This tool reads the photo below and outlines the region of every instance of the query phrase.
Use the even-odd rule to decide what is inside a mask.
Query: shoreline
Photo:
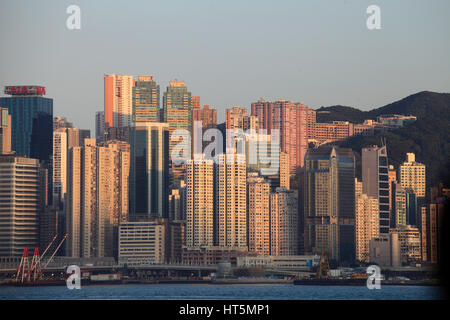
[[[365,286],[367,282],[356,283],[343,281],[338,283],[319,283],[306,281],[303,283],[294,284],[294,280],[274,279],[227,279],[205,280],[174,280],[162,279],[160,280],[151,280],[147,281],[139,280],[102,281],[82,281],[82,286],[111,286],[118,285],[122,286],[137,285],[168,285],[172,284],[191,285],[245,285],[278,285],[280,284],[302,286],[322,286],[326,287],[337,286]],[[416,281],[412,280],[408,281],[398,281],[382,280],[380,285],[391,286],[422,286],[439,287],[442,285],[437,281],[428,280],[426,281]],[[0,287],[36,287],[59,286],[66,286],[65,280],[54,282],[33,284],[33,283],[24,284],[7,282],[0,283]]]

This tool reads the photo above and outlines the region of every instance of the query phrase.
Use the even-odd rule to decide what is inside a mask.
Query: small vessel
[[[299,279],[294,280],[293,283],[295,285],[334,286],[361,286],[366,285],[367,281],[367,275],[363,274],[357,274],[344,278],[331,277],[329,274],[330,272],[330,267],[328,261],[326,252],[322,250],[321,256],[319,262],[317,273],[315,278]]]

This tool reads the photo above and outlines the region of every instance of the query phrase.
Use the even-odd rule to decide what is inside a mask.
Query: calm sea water
[[[47,300],[60,299],[68,300],[75,299],[129,299],[138,300],[142,299],[157,300],[168,300],[187,299],[192,300],[211,299],[216,300],[229,299],[233,300],[246,299],[252,300],[256,299],[285,300],[344,300],[348,299],[379,300],[411,300],[432,300],[445,298],[441,290],[437,287],[413,286],[383,286],[378,290],[371,290],[362,286],[349,287],[345,286],[297,286],[289,284],[269,285],[184,285],[159,284],[161,285],[119,285],[85,286],[78,290],[70,290],[63,286],[45,287],[0,287],[0,300],[13,299],[43,299]]]

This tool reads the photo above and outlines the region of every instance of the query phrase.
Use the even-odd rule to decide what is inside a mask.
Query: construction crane
[[[328,276],[330,268],[328,260],[326,251],[324,250],[323,250],[320,257],[319,264],[316,275],[316,279],[328,279],[329,275]]]
[[[49,259],[46,264],[42,269],[38,275],[36,280],[34,281],[39,281],[41,279],[42,275],[44,272],[46,268],[52,260],[61,246],[62,244],[68,236],[70,234],[67,232],[64,236],[63,238],[55,250],[52,255]]]
[[[24,248],[22,256],[21,261],[17,270],[15,281],[23,283],[24,281],[29,282],[36,282],[40,280],[46,268],[52,260],[56,254],[60,247],[70,233],[66,233],[65,235],[49,259],[43,268],[41,270],[41,262],[45,255],[57,238],[58,234],[56,234],[45,250],[41,256],[39,254],[39,248],[34,248],[34,254],[30,266],[28,258],[28,248]]]
[[[33,282],[35,282],[41,270],[41,263],[40,263],[43,259],[48,250],[52,245],[57,238],[58,234],[56,234],[45,250],[41,256],[39,254],[39,249],[37,246],[35,249],[31,264],[31,266],[28,273],[27,278],[28,281],[31,281],[31,275],[33,275]]]

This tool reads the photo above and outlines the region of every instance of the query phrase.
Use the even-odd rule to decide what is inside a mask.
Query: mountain
[[[379,145],[383,138],[387,143],[389,162],[397,167],[406,160],[406,152],[412,152],[416,154],[416,161],[423,163],[427,166],[427,186],[435,186],[449,175],[450,167],[450,93],[439,93],[423,91],[387,105],[370,111],[361,111],[352,107],[334,106],[317,109],[317,111],[329,111],[325,113],[319,113],[318,120],[327,119],[327,121],[342,120],[358,123],[365,119],[373,119],[382,114],[396,114],[413,115],[417,117],[417,121],[402,128],[373,136],[354,136],[334,144],[344,147],[349,147],[358,152],[357,161],[358,174],[360,177],[360,156],[362,148],[371,145]]]
[[[349,121],[353,123],[362,123],[366,119],[368,119],[368,112],[362,111],[358,109],[352,107],[337,105],[336,106],[322,107],[316,110],[316,121],[319,122],[345,121]]]

